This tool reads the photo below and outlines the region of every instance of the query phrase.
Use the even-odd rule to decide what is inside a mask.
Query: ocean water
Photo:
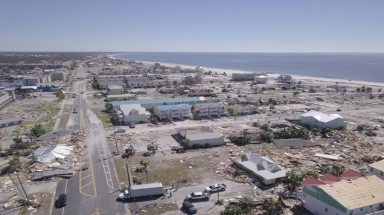
[[[181,53],[167,52],[133,52],[116,55],[119,58],[132,60],[158,62],[215,68],[240,70],[254,72],[262,72],[282,74],[300,75],[320,77],[336,78],[340,79],[379,82],[384,82],[384,53],[191,53],[185,52]]]

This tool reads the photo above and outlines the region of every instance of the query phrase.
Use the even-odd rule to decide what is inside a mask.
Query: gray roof
[[[265,157],[263,157],[255,153],[247,152],[242,157],[236,161],[236,163],[244,167],[255,174],[256,175],[264,179],[269,180],[273,179],[282,178],[286,176],[287,170],[284,168],[278,165],[269,159]]]
[[[306,147],[311,147],[316,146],[316,144],[309,140],[297,139],[273,139],[272,141],[276,146],[280,148],[287,147],[293,148]]]
[[[214,139],[223,137],[223,135],[219,133],[210,132],[210,133],[191,134],[187,134],[186,137],[188,139],[191,141],[203,140],[210,139]]]
[[[22,119],[20,117],[16,116],[12,117],[3,119],[0,119],[0,124],[7,124],[11,122],[15,122],[22,121]]]

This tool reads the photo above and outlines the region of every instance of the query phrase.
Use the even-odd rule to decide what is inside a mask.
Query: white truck
[[[142,197],[146,197],[159,196],[164,195],[164,188],[162,184],[160,183],[149,183],[151,184],[133,185],[128,188],[128,189],[123,192],[119,194],[118,199],[121,200],[127,200]]]

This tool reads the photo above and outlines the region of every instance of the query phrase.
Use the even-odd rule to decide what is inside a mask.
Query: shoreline
[[[227,69],[216,68],[206,67],[201,67],[206,71],[210,71],[219,73],[223,74],[224,72],[228,75],[232,75],[234,73],[265,73],[269,77],[276,78],[280,75],[291,75],[295,80],[316,82],[317,81],[325,83],[352,85],[370,86],[375,87],[384,87],[384,83],[380,82],[375,82],[356,80],[352,80],[336,78],[322,77],[311,76],[299,75],[292,75],[288,73],[275,73],[261,72],[263,71],[257,72],[247,71],[243,70]],[[151,65],[158,63],[165,66],[170,67],[176,67],[178,66],[182,68],[190,69],[194,69],[199,66],[188,65],[182,64],[166,63],[162,62],[142,61],[135,60],[135,62],[140,62],[144,64]],[[110,57],[115,59],[119,59],[125,61],[130,61],[127,59],[116,57],[117,53],[116,55],[107,55]]]

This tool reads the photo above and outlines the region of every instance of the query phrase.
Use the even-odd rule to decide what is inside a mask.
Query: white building
[[[369,165],[369,174],[371,174],[375,175],[383,180],[384,180],[384,160],[382,160],[377,162],[376,162]]]
[[[219,146],[224,144],[224,137],[222,134],[216,133],[211,132],[211,133],[191,134],[187,134],[185,138],[189,140],[188,145],[190,147],[208,147]]]
[[[143,107],[139,104],[129,104],[127,105],[120,105],[120,110],[119,108],[116,112],[119,118],[120,123],[121,122],[124,122],[125,124],[134,123],[141,123],[148,122],[150,117],[150,113]]]
[[[107,87],[107,91],[108,95],[117,95],[122,94],[123,88],[122,86],[118,85],[108,85]]]
[[[220,103],[207,103],[193,104],[192,110],[196,117],[200,118],[211,117],[216,117],[227,116],[228,114],[227,109],[225,104],[218,102]]]
[[[311,177],[307,178],[303,181],[304,186],[303,191],[304,207],[312,213],[316,215],[361,215],[372,214],[380,215],[384,214],[384,181],[374,175],[366,176],[350,180],[343,180],[331,183],[325,183]]]
[[[321,112],[315,111],[310,111],[308,112],[300,115],[300,120],[303,124],[315,127],[322,128],[329,127],[327,128],[335,129],[346,128],[347,126],[347,121],[339,115],[337,114],[326,114]]]
[[[258,76],[254,76],[254,83],[259,84],[266,84],[267,82],[267,76],[263,75],[256,75]]]
[[[283,178],[286,176],[287,170],[281,166],[278,165],[269,159],[270,158],[263,157],[255,153],[247,152],[239,159],[235,161],[236,164],[242,168],[248,171],[256,176],[261,179],[262,182],[267,185],[272,184],[278,179]]]
[[[171,119],[171,120],[175,119],[180,120],[187,118],[192,118],[191,107],[191,105],[187,104],[181,104],[177,105],[163,105],[155,106],[154,108],[154,112],[157,117],[159,117],[160,120],[166,120]]]

